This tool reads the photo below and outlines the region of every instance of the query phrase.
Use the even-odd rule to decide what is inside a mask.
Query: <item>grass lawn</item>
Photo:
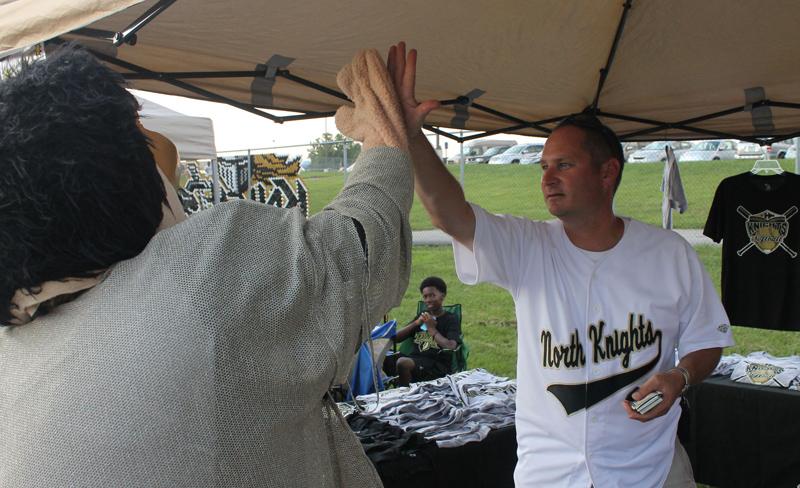
[[[465,170],[465,192],[468,199],[495,213],[506,213],[538,219],[551,218],[544,206],[539,185],[540,173],[539,165],[466,165]],[[703,228],[717,186],[722,179],[749,170],[754,162],[750,160],[727,161],[680,163],[680,170],[689,206],[684,214],[674,214],[674,224],[676,228]],[[660,189],[663,167],[662,163],[625,164],[622,182],[615,201],[616,212],[652,224],[661,225],[661,193]],[[343,173],[307,172],[300,174],[309,189],[311,213],[319,212],[336,194],[343,185]],[[418,230],[432,229],[430,221],[416,198],[410,217],[412,229]],[[786,160],[781,163],[791,172],[794,168],[794,160]],[[448,169],[458,178],[460,168],[456,165],[449,165]]]
[[[418,283],[427,275],[440,275],[449,285],[448,301],[462,303],[464,307],[464,331],[471,348],[470,367],[482,367],[499,375],[515,377],[516,345],[516,323],[512,298],[504,291],[491,285],[464,286],[455,277],[451,247],[415,247],[413,251],[413,268],[410,286],[401,305],[389,313],[402,325],[413,318],[419,296]],[[492,166],[486,165],[467,165],[465,169],[465,191],[468,198],[489,210],[542,219],[550,218],[543,204],[538,183],[540,172],[538,165],[523,166],[517,165]],[[681,163],[680,169],[690,207],[685,214],[673,216],[677,228],[702,228],[716,188],[723,178],[749,170],[752,166],[752,160]],[[615,203],[617,213],[659,225],[661,220],[661,200],[660,185],[663,168],[661,163],[626,164],[622,181]],[[760,349],[781,356],[800,353],[800,337],[795,333],[733,327],[737,345],[724,352],[746,354]],[[309,189],[311,213],[318,212],[338,193],[343,183],[343,173],[305,172],[302,177]],[[719,292],[720,266],[720,247],[701,246],[697,250]],[[412,228],[416,230],[430,229],[431,225],[421,206],[416,200],[411,213]],[[786,170],[794,170],[794,160],[782,161]],[[447,168],[458,178],[459,166],[452,165]]]
[[[414,246],[413,251],[413,264],[410,285],[400,306],[389,312],[389,317],[397,320],[401,326],[414,318],[420,294],[417,287],[423,278],[429,275],[441,276],[448,284],[448,303],[461,303],[463,307],[463,332],[470,347],[469,368],[482,367],[495,374],[503,376],[516,377],[516,324],[513,301],[507,292],[492,285],[467,286],[460,283],[455,274],[451,246]],[[777,356],[800,354],[800,338],[797,332],[786,332],[734,327],[733,332],[737,345],[725,350],[724,354],[736,353],[745,354],[759,350],[765,350]],[[696,249],[719,292],[720,262],[720,247],[702,246]]]

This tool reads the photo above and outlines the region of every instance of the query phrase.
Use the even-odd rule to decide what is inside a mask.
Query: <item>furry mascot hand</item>
[[[383,60],[375,49],[359,51],[354,57],[352,62],[341,69],[337,76],[337,83],[342,90],[354,103],[354,107],[342,106],[337,111],[335,119],[337,128],[345,135],[362,142],[364,150],[378,146],[386,146],[399,148],[408,152],[408,138],[401,106],[392,81]]]

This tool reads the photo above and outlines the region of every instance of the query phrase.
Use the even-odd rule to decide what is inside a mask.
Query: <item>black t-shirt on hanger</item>
[[[717,189],[703,233],[716,242],[722,241],[722,301],[732,324],[760,328],[783,330],[800,330],[800,211],[800,176],[786,172],[779,175],[761,176],[748,172],[724,179]]]

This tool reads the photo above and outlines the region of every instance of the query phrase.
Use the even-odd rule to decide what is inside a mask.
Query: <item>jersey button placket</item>
[[[595,269],[593,269],[586,286],[585,318],[583,339],[586,356],[585,374],[587,383],[595,377],[596,368],[593,363],[588,331],[590,324],[597,319],[596,305],[593,302],[592,286],[595,278]],[[584,444],[583,448],[587,469],[591,479],[591,453],[589,449],[591,445],[590,438],[595,422],[595,417],[588,408],[585,410],[584,431]]]

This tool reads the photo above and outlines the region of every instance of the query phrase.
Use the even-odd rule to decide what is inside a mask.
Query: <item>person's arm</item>
[[[645,415],[641,415],[632,410],[628,402],[623,400],[623,405],[630,419],[646,422],[666,414],[675,401],[679,398],[684,386],[700,383],[712,372],[718,363],[722,352],[722,348],[711,348],[698,350],[688,354],[680,360],[678,367],[656,374],[646,381],[632,396],[637,401],[653,391],[660,391],[663,395],[663,402]],[[688,384],[685,375],[680,368],[684,369],[688,377]]]
[[[334,315],[348,309],[361,311],[359,335],[351,333],[357,324],[352,322],[335,324],[350,332],[343,334],[326,334],[332,339],[331,349],[339,354],[337,374],[349,372],[352,355],[360,343],[368,338],[370,329],[381,321],[386,312],[399,304],[408,286],[411,264],[411,231],[408,218],[413,199],[413,170],[408,152],[407,133],[398,99],[384,61],[374,50],[361,51],[338,74],[337,81],[343,92],[352,98],[353,106],[340,107],[336,116],[337,127],[343,134],[363,142],[362,151],[342,190],[322,211],[309,218],[303,229],[316,273],[316,293],[325,293],[326,287],[347,290],[347,307],[330,313]]]
[[[458,348],[458,342],[447,337],[439,331],[434,320],[434,326],[428,325],[427,330],[428,334],[432,336],[434,340],[440,348],[444,349],[448,349],[452,350]]]
[[[398,343],[403,341],[413,334],[419,329],[423,322],[421,314],[401,329],[397,331],[395,338],[395,342]]]
[[[417,195],[430,217],[432,224],[452,237],[467,248],[472,250],[476,224],[475,216],[472,209],[467,202],[462,188],[437,155],[425,135],[420,132],[410,140],[410,150],[415,171],[415,188]]]
[[[422,126],[428,113],[439,106],[438,102],[432,99],[418,104],[415,97],[415,84],[417,51],[412,49],[406,56],[405,43],[401,42],[390,48],[388,58],[388,68],[399,96],[407,128],[409,132],[409,149],[411,153],[415,174],[416,193],[430,217],[433,225],[447,233],[460,243],[471,250],[475,232],[475,217],[458,182],[446,168],[422,132]]]

